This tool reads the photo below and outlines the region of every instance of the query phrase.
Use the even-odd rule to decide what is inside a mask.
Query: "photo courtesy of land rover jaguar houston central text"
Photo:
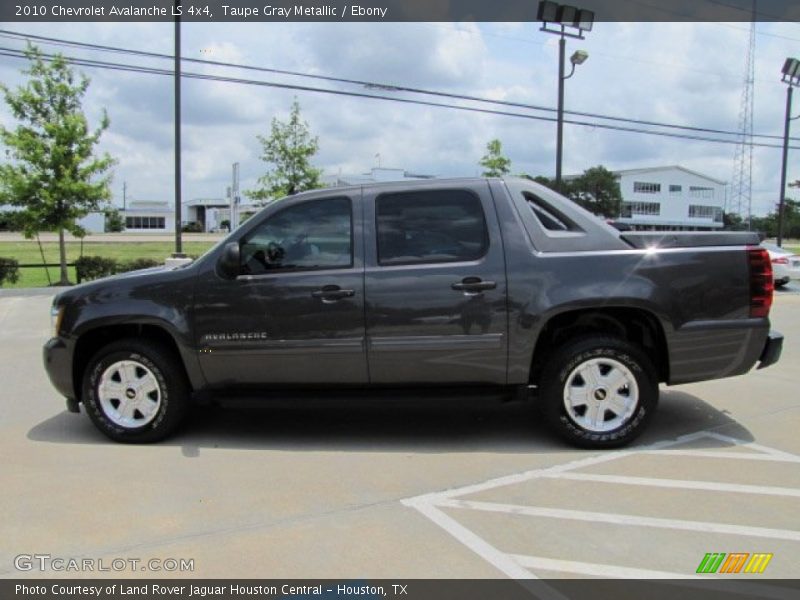
[[[621,447],[639,435],[656,412],[660,383],[672,385],[745,374],[755,365],[766,367],[779,360],[783,337],[769,328],[773,286],[770,258],[755,233],[621,232],[551,190],[525,179],[476,178],[375,184],[325,189],[295,195],[270,204],[194,263],[176,269],[156,268],[94,281],[59,293],[53,304],[54,337],[44,347],[44,360],[50,379],[74,413],[81,403],[96,426],[111,439],[123,442],[154,442],[175,431],[194,401],[239,393],[266,399],[285,389],[371,389],[379,402],[382,390],[463,389],[498,392],[539,404],[537,414],[570,443],[589,448]]]

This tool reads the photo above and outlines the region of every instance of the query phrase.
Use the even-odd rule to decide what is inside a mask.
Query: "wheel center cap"
[[[594,395],[595,399],[599,401],[605,400],[607,396],[607,392],[604,388],[600,388],[596,390],[595,389]]]
[[[130,388],[126,389],[125,394],[128,399],[134,399],[136,396],[136,392],[133,388]]]

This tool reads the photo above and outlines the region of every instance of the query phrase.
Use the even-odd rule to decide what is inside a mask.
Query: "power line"
[[[440,103],[423,100],[350,91],[240,78],[182,71],[181,76],[186,78],[249,85],[290,90],[387,101],[399,103],[434,107],[542,121],[555,122],[557,118],[453,104]],[[736,144],[737,140],[706,137],[702,136],[641,129],[623,126],[565,119],[565,123],[608,130],[638,133],[666,137],[729,144]],[[155,75],[174,76],[174,70],[79,58],[63,56],[64,59],[75,65],[96,68]],[[20,59],[28,59],[23,51],[0,47],[0,55]],[[781,148],[781,145],[754,141],[753,146],[771,148]],[[41,53],[43,60],[51,61],[55,59],[56,55]],[[791,148],[800,149],[799,145]]]
[[[204,65],[230,68],[307,78],[389,91],[409,93],[484,103],[492,105],[554,113],[556,109],[549,107],[518,102],[498,100],[469,95],[452,93],[370,81],[306,73],[290,70],[184,57],[183,61]],[[0,29],[0,37],[31,39],[55,45],[91,49],[101,51],[141,56],[164,60],[173,60],[173,55],[99,44],[21,33]],[[565,111],[565,114],[624,123],[668,128],[707,134],[739,136],[741,132],[693,126],[681,125],[641,119],[637,119],[580,111]],[[782,136],[778,135],[753,133],[754,138],[782,140]],[[800,138],[790,138],[799,142]]]

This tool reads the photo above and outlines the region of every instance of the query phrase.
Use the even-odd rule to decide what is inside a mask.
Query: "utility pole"
[[[232,231],[236,229],[239,224],[238,205],[240,200],[239,195],[239,162],[232,164],[232,185],[230,189],[230,230]]]
[[[127,207],[127,183],[125,180],[123,183],[123,211],[126,211]]]
[[[175,252],[172,257],[183,259],[181,230],[182,222],[181,160],[181,62],[180,39],[180,17],[176,16],[174,23],[174,125],[175,147],[174,167],[175,187]]]

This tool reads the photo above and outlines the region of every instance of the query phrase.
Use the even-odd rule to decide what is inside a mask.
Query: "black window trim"
[[[390,268],[394,267],[439,264],[449,264],[477,262],[485,258],[489,251],[491,245],[487,219],[481,196],[472,189],[459,187],[457,188],[436,188],[413,190],[403,190],[383,192],[375,196],[374,205],[374,211],[375,229],[374,234],[376,259],[376,263],[379,268]],[[381,198],[394,195],[407,194],[439,193],[440,192],[464,192],[477,199],[481,214],[484,233],[484,241],[480,254],[475,257],[466,259],[461,258],[450,260],[430,259],[385,263],[381,261],[379,235],[379,215],[378,204]]]
[[[330,196],[310,198],[306,200],[291,203],[270,214],[239,239],[240,248],[245,244],[248,237],[258,231],[265,223],[284,212],[293,208],[311,203],[341,199],[347,200],[349,206],[350,224],[350,262],[346,265],[336,265],[321,267],[298,267],[282,269],[280,268],[262,273],[249,274],[240,273],[236,279],[248,280],[274,277],[285,274],[341,270],[353,269],[355,264],[355,237],[354,203],[352,197],[344,194]]]

